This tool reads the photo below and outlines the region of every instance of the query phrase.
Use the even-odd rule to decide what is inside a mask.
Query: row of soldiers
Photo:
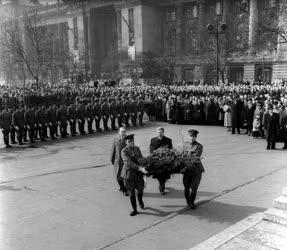
[[[5,105],[0,113],[0,127],[2,130],[4,142],[6,147],[11,147],[9,141],[10,139],[12,144],[16,144],[16,138],[19,145],[21,145],[25,142],[33,143],[37,140],[45,141],[48,138],[55,139],[60,135],[63,139],[69,135],[67,131],[69,126],[71,136],[75,136],[80,133],[82,135],[86,134],[85,128],[85,124],[87,124],[88,133],[91,134],[95,132],[107,131],[110,129],[115,130],[119,127],[126,126],[126,127],[139,125],[143,125],[143,117],[145,110],[144,101],[139,97],[137,98],[126,98],[122,99],[116,98],[98,99],[92,98],[90,99],[78,100],[68,105],[62,103],[59,105],[54,104],[46,105],[27,105],[21,104],[15,108]],[[78,132],[77,133],[77,126],[78,124]],[[101,127],[103,124],[103,130]]]

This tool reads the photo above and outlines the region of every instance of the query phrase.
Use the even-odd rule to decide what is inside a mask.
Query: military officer
[[[123,110],[122,103],[120,99],[118,98],[116,102],[116,107],[117,119],[119,129],[121,127],[122,127]]]
[[[143,121],[144,109],[144,103],[142,99],[141,101],[140,97],[137,102],[137,110],[139,122],[140,125],[143,125]]]
[[[125,99],[123,102],[123,115],[125,126],[127,127],[131,126],[129,124],[130,111],[129,108],[129,104],[128,99]]]
[[[62,138],[68,137],[67,136],[67,122],[68,118],[67,113],[67,109],[64,103],[63,102],[60,106],[60,107],[57,111],[57,118],[60,129],[60,133]]]
[[[116,130],[116,126],[115,126],[117,114],[116,105],[114,100],[112,99],[110,103],[109,104],[110,116],[111,124],[111,128],[112,130]]]
[[[4,108],[0,113],[0,128],[2,129],[3,137],[5,145],[6,149],[7,148],[11,147],[9,143],[9,134],[11,126],[12,120],[12,116],[10,111],[8,107],[6,106],[4,106]]]
[[[90,134],[94,133],[94,129],[93,131],[92,126],[94,118],[94,102],[92,99],[91,102],[88,103],[85,108],[85,112],[87,120],[88,126],[88,133]]]
[[[183,173],[183,177],[184,193],[187,204],[191,209],[195,209],[197,207],[194,203],[197,194],[197,190],[199,186],[202,177],[202,173],[205,171],[201,162],[201,156],[203,151],[203,147],[197,140],[198,131],[193,129],[189,129],[191,130],[188,130],[190,141],[184,145],[184,152],[188,155],[189,155],[196,158],[195,159],[199,162],[193,164],[195,165],[190,168],[189,168]]]
[[[70,127],[70,132],[72,136],[75,136],[76,134],[76,128],[77,112],[76,105],[73,103],[71,103],[68,108],[67,111],[68,119]]]
[[[15,144],[16,142],[16,130],[12,122],[11,123],[10,136],[11,144]],[[17,106],[11,106],[11,111],[12,115],[14,111],[15,113],[15,107]],[[12,117],[11,118],[12,120]]]
[[[101,105],[101,109],[103,120],[103,122],[104,130],[107,131],[109,130],[108,126],[108,122],[110,114],[109,106],[108,101],[109,100],[104,100],[102,104]]]
[[[16,130],[18,144],[20,145],[24,144],[23,143],[22,139],[23,141],[24,127],[25,123],[24,122],[24,106],[21,106],[21,107],[14,112],[13,111],[12,118],[12,123]]]
[[[131,118],[132,126],[136,126],[137,124],[136,125],[137,117],[137,102],[135,100],[131,99],[129,105],[131,114]]]
[[[45,107],[43,104],[36,112],[35,117],[36,115],[36,121],[39,132],[40,140],[42,141],[46,141],[47,133],[47,121]]]
[[[84,135],[85,133],[85,116],[86,118],[85,111],[85,104],[83,99],[82,102],[81,100],[77,107],[77,115],[79,131],[81,135]]]
[[[56,128],[57,120],[57,114],[55,108],[55,106],[54,105],[50,105],[48,109],[46,111],[47,118],[47,122],[49,129],[51,139],[56,139],[56,130],[57,126]]]
[[[95,122],[96,132],[101,132],[100,124],[102,115],[101,110],[101,106],[98,99],[96,99],[94,105],[94,110]]]
[[[144,168],[139,165],[139,161],[142,156],[141,151],[139,147],[135,146],[134,139],[134,135],[132,134],[125,137],[127,146],[122,150],[121,154],[123,161],[124,166],[123,167],[121,175],[122,178],[125,179],[127,190],[128,188],[130,199],[131,205],[133,210],[131,211],[130,216],[134,216],[138,214],[137,208],[136,195],[136,191],[137,189],[137,194],[139,205],[143,210],[144,206],[143,197],[144,183],[143,174],[145,174],[148,172]]]
[[[30,143],[34,143],[35,142],[34,139],[35,128],[36,124],[35,111],[32,106],[28,106],[24,116],[25,123],[27,127],[29,139]]]

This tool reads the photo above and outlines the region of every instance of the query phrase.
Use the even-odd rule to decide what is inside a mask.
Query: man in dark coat
[[[167,148],[172,149],[172,140],[169,138],[164,136],[164,128],[160,127],[157,129],[158,136],[151,139],[149,148],[151,153],[156,150],[160,148]],[[163,174],[154,175],[154,178],[157,178],[159,182],[159,190],[162,195],[166,194],[165,193],[165,184],[167,180],[168,179],[170,178],[170,174],[168,173],[161,173]]]
[[[240,99],[239,96],[236,96],[234,99],[234,101],[231,108],[232,124],[232,134],[235,134],[235,129],[237,129],[237,133],[240,134],[241,122],[241,118],[244,104],[243,103]]]
[[[279,126],[279,115],[273,112],[273,106],[271,105],[268,106],[268,111],[264,116],[263,125],[266,132],[267,148],[266,148],[267,150],[272,149],[274,150],[275,148]]]
[[[21,107],[15,111],[12,115],[12,123],[16,130],[18,144],[21,145],[24,143],[22,141],[24,132],[24,127],[25,123],[24,118],[25,111],[23,107]]]
[[[121,152],[121,156],[123,160],[123,167],[121,175],[122,178],[125,179],[127,188],[130,196],[130,200],[133,210],[130,214],[130,216],[134,216],[138,213],[137,208],[136,196],[135,191],[137,190],[138,201],[142,210],[144,208],[143,197],[144,183],[143,174],[148,173],[145,169],[139,165],[139,161],[142,156],[141,152],[139,147],[135,146],[134,141],[134,134],[125,137],[127,146],[123,148]]]
[[[6,148],[7,148],[11,147],[9,143],[9,134],[11,126],[12,120],[12,116],[10,111],[7,106],[4,106],[3,112],[2,110],[0,113],[0,128],[2,129],[3,137]]]
[[[121,156],[121,152],[122,150],[126,145],[125,137],[126,135],[126,129],[123,127],[122,126],[119,130],[119,136],[113,140],[112,148],[111,153],[111,162],[114,166],[117,180],[118,183],[120,188],[119,190],[126,196],[128,195],[127,190],[125,186],[123,178],[122,179],[121,174],[123,166],[123,161]]]
[[[248,100],[247,104],[244,108],[242,115],[242,122],[245,123],[246,123],[246,135],[247,133],[249,137],[250,136],[252,131],[253,126],[254,116],[255,106],[253,105],[251,100]]]
[[[287,107],[285,106],[282,111],[280,115],[280,126],[282,130],[283,141],[284,143],[283,149],[287,149]],[[287,105],[287,102],[286,103]]]
[[[199,143],[196,141],[198,132],[197,130],[190,130],[188,131],[190,138],[190,142],[184,145],[184,151],[189,155],[195,157],[198,161],[199,162],[195,163],[193,167],[187,170],[183,173],[183,177],[184,193],[186,200],[187,203],[190,208],[195,209],[196,205],[194,204],[195,198],[196,200],[197,190],[199,185],[202,177],[202,173],[205,171],[201,162],[200,158],[202,154],[203,150],[203,146]],[[191,193],[190,191],[191,188]]]
[[[33,108],[28,106],[28,107],[25,113],[24,117],[26,126],[27,126],[28,132],[30,143],[34,143],[34,139],[35,127],[36,122],[35,111]]]

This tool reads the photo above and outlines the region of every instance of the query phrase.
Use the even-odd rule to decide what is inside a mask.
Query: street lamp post
[[[207,25],[207,29],[208,33],[214,36],[216,43],[216,83],[218,86],[219,82],[219,36],[225,33],[228,27],[229,26],[225,23],[220,23],[219,20],[216,20],[216,24],[209,24]]]

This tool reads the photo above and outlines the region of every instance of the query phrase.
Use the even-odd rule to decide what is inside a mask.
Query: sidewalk
[[[220,233],[212,237],[200,244],[190,249],[191,250],[201,250],[216,249],[220,250],[227,249],[250,249],[254,250],[273,249],[287,249],[287,188],[283,188],[282,195],[273,201],[273,208],[270,209],[263,213],[256,213],[239,222]]]

